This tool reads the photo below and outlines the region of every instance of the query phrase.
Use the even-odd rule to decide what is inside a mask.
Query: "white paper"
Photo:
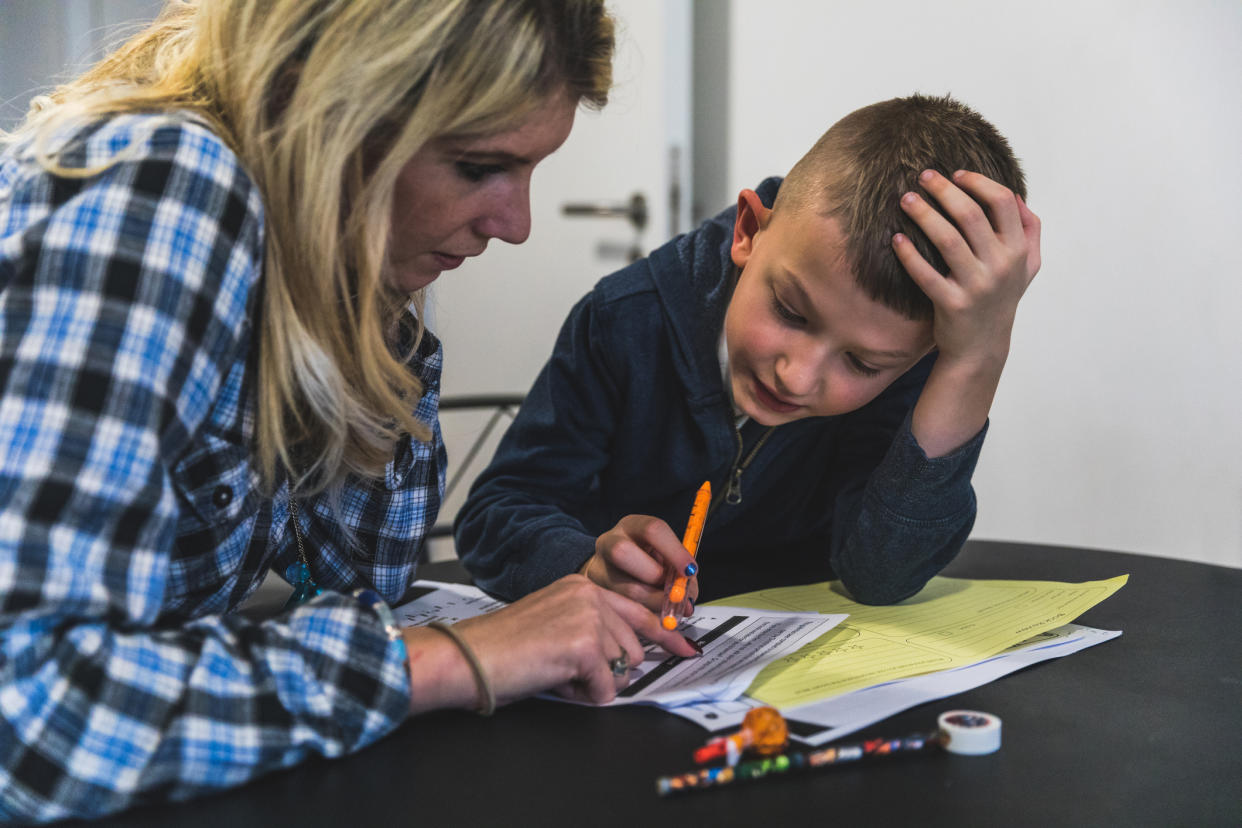
[[[629,684],[609,706],[648,702],[669,708],[694,703],[727,701],[738,698],[767,664],[794,652],[837,625],[846,615],[761,610],[721,606],[704,606],[683,622],[680,632],[703,647],[703,656],[688,659],[669,655],[656,644],[647,644],[645,660],[631,670]],[[450,624],[506,606],[474,587],[430,581],[417,581],[414,586],[432,590],[395,609],[399,626],[421,626],[437,620]]]
[[[791,728],[791,738],[809,745],[817,746],[841,737],[916,705],[966,691],[1038,662],[1071,654],[1120,635],[1121,631],[1106,631],[1074,624],[1068,624],[1038,636],[988,659],[964,667],[888,682],[782,711]],[[749,710],[762,704],[746,696],[734,700],[677,707],[670,711],[711,730],[738,727]]]
[[[635,672],[629,684],[611,705],[647,702],[670,708],[687,704],[735,699],[740,696],[768,663],[791,654],[829,630],[845,618],[845,614],[828,615],[811,612],[781,612],[722,606],[701,607],[684,621],[680,632],[703,647],[703,655],[694,659],[670,656],[655,644],[647,645],[645,661]]]
[[[505,602],[492,598],[478,588],[459,584],[426,580],[416,580],[412,587],[427,589],[431,591],[394,609],[394,615],[400,627],[422,626],[435,621],[451,624],[505,607]]]

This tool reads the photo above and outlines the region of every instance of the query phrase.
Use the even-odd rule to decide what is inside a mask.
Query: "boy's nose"
[[[776,391],[783,396],[803,399],[815,393],[821,383],[824,373],[821,361],[810,354],[796,354],[787,357],[778,364],[775,378],[777,386]]]

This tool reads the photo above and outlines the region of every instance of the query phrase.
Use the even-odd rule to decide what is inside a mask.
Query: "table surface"
[[[1123,636],[1066,657],[1043,662],[962,694],[913,708],[843,739],[847,741],[934,729],[938,712],[954,708],[985,710],[1004,720],[1001,751],[983,758],[932,754],[776,777],[668,798],[655,794],[655,777],[690,770],[692,750],[703,743],[706,731],[685,720],[647,707],[596,709],[539,700],[516,703],[487,718],[463,712],[442,712],[413,719],[379,743],[343,760],[315,760],[230,791],[185,803],[148,806],[92,825],[140,826],[501,825],[762,825],[830,817],[858,825],[1195,825],[1242,826],[1242,570],[1131,554],[1017,543],[971,541],[944,574],[956,577],[1080,581],[1130,574],[1128,585],[1077,619],[1090,626],[1123,630]],[[463,571],[454,564],[432,564],[419,574],[451,581]]]

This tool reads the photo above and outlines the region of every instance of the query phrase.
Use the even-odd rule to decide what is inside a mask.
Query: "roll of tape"
[[[998,750],[1001,744],[1001,721],[998,717],[983,712],[967,710],[950,710],[939,715],[938,723],[944,742],[944,749],[951,753],[965,755],[982,755],[992,753]]]

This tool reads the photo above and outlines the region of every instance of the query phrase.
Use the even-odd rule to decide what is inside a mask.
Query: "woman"
[[[376,740],[411,713],[450,706],[482,709],[549,688],[586,701],[607,701],[625,682],[624,662],[642,658],[636,632],[683,656],[694,652],[642,607],[574,576],[494,614],[449,627],[397,630],[387,608],[412,581],[417,549],[439,506],[445,458],[436,419],[440,349],[420,322],[423,287],[497,238],[517,244],[528,235],[530,170],[568,136],[577,104],[603,105],[610,80],[612,27],[600,0],[195,0],[170,3],[160,19],[86,74],[37,103],[0,158],[0,815],[29,821],[105,814],[153,797],[185,798],[317,755],[339,756]],[[262,624],[232,613],[271,567],[289,574],[304,602]]]

